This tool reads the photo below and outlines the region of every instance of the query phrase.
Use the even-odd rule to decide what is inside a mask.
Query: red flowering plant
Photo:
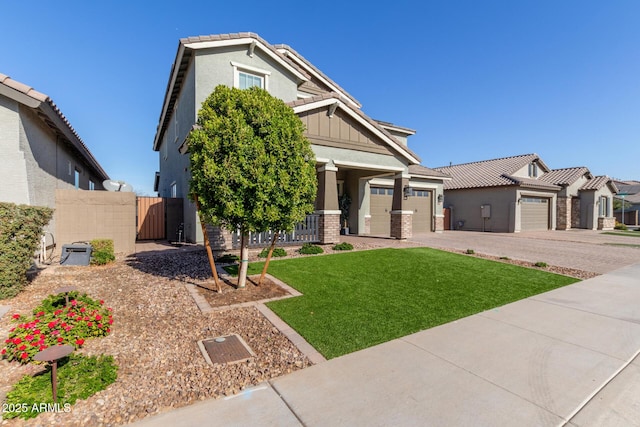
[[[105,336],[110,333],[110,328],[113,322],[112,309],[104,306],[104,300],[96,301],[84,294],[80,295],[76,291],[68,294],[69,304],[65,306],[66,300],[64,295],[52,295],[45,299],[39,306],[34,309],[32,318],[17,314],[13,314],[13,322],[18,324],[10,330],[9,336],[5,341],[6,346],[0,352],[3,357],[11,361],[16,360],[22,363],[29,363],[35,354],[51,346],[68,344],[77,348],[81,348],[87,338]]]

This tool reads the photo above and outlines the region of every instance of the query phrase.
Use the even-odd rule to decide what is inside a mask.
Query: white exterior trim
[[[405,170],[403,167],[385,166],[366,163],[354,162],[350,161],[334,160],[334,164],[337,166],[348,167],[356,169],[375,170],[383,171],[387,172],[400,172]]]
[[[388,212],[391,214],[394,215],[400,214],[411,215],[415,214],[413,210],[392,210]]]
[[[234,81],[233,85],[235,88],[239,88],[239,73],[245,71],[249,72],[262,77],[263,81],[263,85],[262,89],[269,91],[269,78],[271,74],[270,71],[247,65],[233,61],[230,61],[231,66],[233,67],[234,77]]]
[[[261,50],[293,74],[302,81],[308,81],[309,79],[288,63],[282,58],[258,40],[250,37],[245,38],[225,40],[188,43],[184,44],[184,47],[196,50],[199,49],[203,49],[221,47],[243,45],[245,44],[250,45],[255,42],[255,47]]]
[[[286,49],[278,49],[279,52],[284,54],[288,57],[293,59],[296,64],[304,69],[308,73],[315,77],[327,85],[332,91],[340,94],[351,104],[355,107],[359,109],[360,107],[357,103],[349,98],[344,91],[340,89],[334,85],[322,75],[316,72],[313,68],[308,66],[305,62],[301,60],[292,52]]]
[[[331,160],[327,158],[320,158],[316,157],[316,159],[315,159],[317,163],[329,163]]]
[[[313,212],[316,214],[330,215],[328,214],[334,215],[338,215],[342,213],[342,211],[338,210],[317,210]]]

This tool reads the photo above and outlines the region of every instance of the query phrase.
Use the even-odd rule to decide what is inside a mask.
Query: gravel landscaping
[[[106,354],[113,356],[119,368],[117,381],[105,390],[73,406],[70,413],[44,413],[29,421],[17,419],[2,421],[2,425],[54,425],[79,426],[120,425],[204,399],[233,395],[246,388],[308,366],[312,363],[276,328],[254,306],[234,308],[232,304],[284,296],[287,292],[270,282],[259,288],[249,282],[245,290],[236,290],[232,279],[227,278],[221,295],[208,290],[214,288],[205,252],[200,247],[189,250],[159,252],[119,260],[111,265],[100,267],[47,267],[18,297],[0,302],[11,307],[9,313],[0,319],[0,335],[6,337],[12,325],[10,313],[30,314],[32,308],[60,287],[72,285],[96,299],[104,299],[106,304],[113,308],[114,322],[110,336],[88,340],[81,352],[91,355]],[[198,349],[197,340],[238,333],[257,355],[251,362],[209,366]],[[0,395],[1,399],[22,376],[42,371],[42,366],[32,365],[23,366],[2,360],[0,364]],[[203,314],[189,289],[195,284],[210,306],[227,308]],[[549,266],[545,270],[581,278],[594,277],[593,273],[578,270]],[[389,242],[354,243],[355,251],[387,246]],[[530,263],[501,259],[475,254],[482,257],[531,267]],[[302,256],[295,249],[287,246],[288,257]],[[250,261],[258,261],[258,250],[251,250]],[[330,246],[322,246],[326,253],[334,252]],[[409,243],[401,246],[418,246]]]
[[[17,297],[0,303],[11,306],[10,313],[26,314],[50,293],[62,286],[73,285],[95,298],[102,299],[113,309],[114,322],[110,336],[88,340],[81,352],[88,354],[112,354],[119,368],[117,381],[105,390],[73,406],[70,413],[44,413],[29,421],[17,419],[2,421],[2,425],[51,425],[80,426],[121,425],[161,412],[202,400],[235,394],[245,388],[308,366],[310,361],[254,307],[249,307],[202,314],[185,286],[185,280],[206,280],[208,265],[204,251],[191,251],[176,255],[171,253],[121,260],[106,267],[50,267],[42,273]],[[251,362],[209,366],[197,347],[197,340],[238,333],[257,355]],[[0,364],[0,392],[3,396],[24,375],[41,371],[42,367],[35,365],[22,366],[2,360]],[[5,315],[0,322],[0,335],[6,336],[11,325],[11,315]],[[239,292],[252,292],[248,289]]]

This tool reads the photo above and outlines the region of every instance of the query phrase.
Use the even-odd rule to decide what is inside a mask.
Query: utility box
[[[482,205],[481,208],[481,217],[484,218],[490,218],[491,216],[491,206],[489,205]]]
[[[60,263],[62,265],[87,266],[90,264],[92,251],[92,245],[85,243],[74,243],[72,244],[67,244],[62,246],[62,251]]]

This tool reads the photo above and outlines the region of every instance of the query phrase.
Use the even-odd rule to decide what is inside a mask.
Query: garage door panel
[[[413,190],[412,194],[406,201],[407,210],[413,211],[412,220],[412,229],[414,233],[425,232],[431,231],[432,205],[432,200],[431,191],[423,190]]]
[[[392,207],[393,191],[392,189],[373,187],[371,188],[370,203],[370,213],[371,217],[370,228],[370,234],[378,236],[390,236],[390,212]]]
[[[521,197],[521,231],[548,230],[550,227],[549,221],[550,217],[550,204],[548,198],[526,197]]]

